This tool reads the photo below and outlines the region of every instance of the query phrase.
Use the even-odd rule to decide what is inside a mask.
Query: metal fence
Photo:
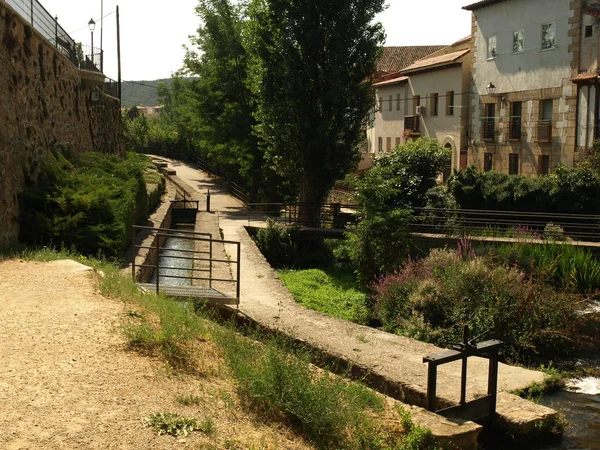
[[[37,0],[2,0],[11,7],[26,21],[74,65],[80,69],[92,71],[101,72],[103,55],[101,50],[97,48],[93,48],[76,43],[63,28],[59,25],[57,16],[53,17]],[[114,97],[118,97],[118,90],[117,83],[110,78],[106,78],[103,88],[103,92]]]
[[[78,65],[76,46],[75,42],[59,24],[57,16],[53,17],[37,0],[3,0],[9,5],[25,20],[29,22],[33,28],[37,31],[53,45],[57,48],[57,50],[69,59],[74,65]]]

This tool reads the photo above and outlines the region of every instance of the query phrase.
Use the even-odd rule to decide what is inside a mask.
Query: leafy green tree
[[[436,179],[448,164],[451,157],[451,151],[441,146],[436,140],[419,139],[396,148],[389,154],[384,154],[374,160],[373,167],[362,176],[348,179],[355,185],[355,196],[359,205],[359,223],[347,236],[345,244],[339,252],[337,256],[346,256],[352,261],[361,282],[366,283],[381,275],[397,270],[407,258],[411,247],[411,241],[409,237],[410,208],[425,205],[427,191],[436,184]]]
[[[363,136],[365,122],[374,100],[370,82],[385,36],[381,24],[373,22],[374,17],[384,9],[384,0],[355,0],[333,1],[311,0],[253,0],[250,4],[245,43],[251,55],[251,73],[250,84],[257,100],[255,129],[269,165],[275,168],[282,176],[295,181],[301,203],[321,204],[336,181],[355,168],[360,156],[358,148]],[[301,212],[304,220],[314,223],[318,221],[318,208],[306,208]]]
[[[191,111],[181,113],[190,118],[197,129],[201,147],[207,154],[208,158],[224,172],[230,174],[235,181],[240,182],[250,188],[251,198],[256,200],[263,176],[263,152],[259,147],[253,128],[256,124],[254,116],[254,100],[247,84],[248,73],[248,56],[243,43],[243,36],[245,8],[243,4],[235,4],[229,0],[200,0],[196,11],[202,22],[197,35],[191,38],[191,43],[197,50],[188,49],[181,74],[198,76],[184,87],[192,100]],[[182,92],[184,86],[180,85],[173,91],[177,94]]]

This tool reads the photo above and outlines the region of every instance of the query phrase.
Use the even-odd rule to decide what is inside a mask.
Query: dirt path
[[[127,351],[124,339],[115,329],[130,306],[116,300],[105,298],[96,291],[89,268],[72,261],[59,261],[44,263],[9,260],[0,262],[0,409],[0,449],[139,449],[225,448],[226,440],[257,443],[257,448],[307,448],[297,443],[298,439],[284,432],[256,424],[238,408],[232,388],[221,380],[172,374],[160,361]],[[143,419],[156,412],[174,412],[200,419],[210,416],[215,422],[215,436],[209,438],[202,433],[193,433],[184,439],[158,435],[143,426]],[[182,406],[175,401],[176,394],[198,394],[205,402],[195,406]],[[270,446],[274,440],[280,445]]]

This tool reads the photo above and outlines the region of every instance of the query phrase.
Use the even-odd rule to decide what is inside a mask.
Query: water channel
[[[175,276],[186,277],[192,275],[193,261],[191,260],[176,258],[183,256],[191,257],[193,254],[181,253],[182,250],[187,251],[193,251],[195,241],[190,239],[185,239],[183,234],[173,234],[173,236],[168,237],[162,247],[163,249],[160,254],[159,259],[159,284],[163,285],[165,284],[179,286],[191,285],[191,279],[171,278]],[[195,227],[188,225],[175,225],[174,229],[193,231]],[[155,270],[150,283],[156,284],[156,272]]]

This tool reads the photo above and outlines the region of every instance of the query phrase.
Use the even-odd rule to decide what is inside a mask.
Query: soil
[[[69,260],[46,262],[28,262],[20,260],[0,261],[0,425],[0,449],[218,449],[225,448],[238,449],[311,448],[285,427],[266,424],[241,409],[232,384],[222,376],[218,359],[206,348],[207,356],[213,362],[212,369],[200,377],[177,373],[158,359],[140,355],[129,350],[120,328],[133,306],[118,300],[105,297],[98,292],[91,268]],[[201,420],[211,418],[216,429],[211,435],[196,431],[186,437],[159,436],[152,429],[144,427],[145,418],[156,412],[172,412]],[[199,405],[183,406],[176,401],[177,395],[198,395]]]

